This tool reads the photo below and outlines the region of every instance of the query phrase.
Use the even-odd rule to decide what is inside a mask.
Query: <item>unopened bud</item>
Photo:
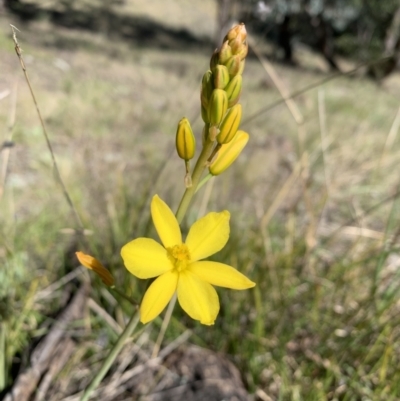
[[[205,108],[202,104],[201,107],[201,116],[204,122],[207,124],[210,122],[208,112],[208,108]]]
[[[228,100],[227,95],[225,91],[221,89],[214,89],[211,95],[209,102],[208,113],[209,123],[212,125],[219,125],[223,118],[227,110],[228,104]]]
[[[246,41],[245,43],[243,43],[239,51],[236,55],[238,55],[242,61],[243,60],[246,58],[246,57],[248,53],[248,45]]]
[[[241,120],[242,112],[242,108],[240,104],[237,104],[230,109],[226,115],[220,126],[220,131],[217,137],[218,144],[226,144],[230,142],[234,137],[239,127]]]
[[[242,76],[240,75],[236,75],[236,76],[232,78],[232,79],[226,87],[225,90],[227,94],[228,100],[228,108],[229,108],[235,105],[239,100],[242,87]]]
[[[226,170],[237,158],[240,154],[248,142],[249,136],[246,132],[242,131],[238,131],[232,141],[226,144],[222,145],[215,160],[211,164],[209,168],[210,173],[215,176],[220,174]]]
[[[245,59],[244,59],[242,60],[241,60],[239,68],[238,75],[242,75],[245,67]]]
[[[210,60],[210,69],[213,70],[219,63],[219,54],[218,49],[215,49],[212,56]]]
[[[228,40],[226,40],[221,47],[221,48],[219,51],[219,63],[221,64],[225,64],[228,59],[232,56],[232,50],[230,46],[229,45]]]
[[[224,89],[229,82],[230,76],[229,72],[226,66],[222,65],[218,65],[214,68],[213,72],[214,80],[214,87],[217,89]]]
[[[234,77],[234,76],[238,75],[240,68],[240,62],[241,64],[240,56],[233,56],[226,62],[225,66],[227,67],[230,77]]]
[[[194,157],[195,149],[196,145],[195,144],[195,138],[188,119],[183,117],[178,124],[176,135],[176,147],[179,157],[187,161]]]
[[[111,287],[114,286],[114,279],[110,272],[104,267],[100,261],[90,255],[80,252],[76,252],[76,255],[80,263],[85,267],[93,271],[100,277],[104,284]]]
[[[213,81],[213,73],[209,69],[203,76],[202,80],[201,95],[201,103],[206,109],[208,106],[209,99],[214,88]]]

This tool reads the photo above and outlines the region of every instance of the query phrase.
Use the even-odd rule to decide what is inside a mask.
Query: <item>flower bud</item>
[[[218,89],[224,89],[229,82],[230,77],[229,76],[229,72],[226,66],[222,65],[218,65],[214,68],[213,72],[214,80],[214,87]]]
[[[220,126],[220,131],[217,137],[218,144],[226,144],[230,142],[234,137],[239,127],[241,120],[242,112],[242,108],[240,104],[237,104],[230,109],[226,115]]]
[[[205,108],[202,104],[201,107],[201,116],[204,122],[207,124],[210,122],[208,114],[208,108]]]
[[[221,89],[214,89],[209,100],[208,115],[209,123],[212,125],[219,125],[223,118],[227,110],[228,104],[228,100],[227,95],[225,91]]]
[[[242,131],[238,131],[232,141],[222,146],[217,155],[217,156],[211,164],[209,168],[210,173],[215,176],[220,174],[226,170],[237,158],[241,152],[248,142],[249,136],[246,132]]]
[[[219,54],[218,49],[215,49],[212,56],[210,60],[210,69],[213,70],[219,63]]]
[[[202,80],[201,95],[201,103],[206,109],[208,106],[209,99],[214,88],[213,83],[213,73],[209,69],[203,76]]]
[[[237,25],[230,29],[224,39],[224,41],[227,40],[231,40],[237,38],[235,37],[239,37],[242,42],[245,41],[247,34],[245,27],[246,26],[242,23],[238,25]]]
[[[236,75],[236,76],[232,78],[232,79],[226,87],[225,90],[227,94],[228,100],[228,108],[229,108],[235,105],[239,100],[242,87],[242,76],[240,75]]]
[[[80,252],[76,252],[76,255],[80,263],[85,267],[89,269],[94,271],[101,279],[105,285],[110,286],[114,286],[114,279],[110,272],[102,265],[100,261],[90,255]]]
[[[245,59],[244,59],[242,60],[241,60],[238,73],[237,75],[242,75],[245,67]]]
[[[226,63],[225,65],[227,68],[229,72],[230,77],[234,77],[235,76],[239,73],[241,60],[240,61],[240,56],[232,56]]]
[[[225,64],[228,59],[232,56],[232,50],[228,43],[228,40],[226,40],[221,47],[221,48],[219,51],[219,63],[221,64]]]
[[[195,143],[195,138],[191,127],[188,118],[182,118],[178,124],[176,135],[176,146],[177,152],[180,158],[187,161],[193,158],[194,156],[196,144]]]
[[[243,43],[240,49],[236,55],[238,55],[242,61],[243,60],[246,58],[246,57],[248,53],[248,45],[246,41],[245,43]]]

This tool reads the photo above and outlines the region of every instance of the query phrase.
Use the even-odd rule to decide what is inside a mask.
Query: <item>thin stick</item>
[[[28,86],[38,115],[47,146],[50,153],[53,167],[56,177],[57,181],[61,188],[65,198],[70,207],[72,211],[77,224],[82,234],[84,230],[84,226],[76,209],[61,177],[48,134],[36,99],[27,71],[22,55],[22,51],[17,40],[16,31],[20,31],[14,26],[10,24],[13,34],[13,39],[15,46],[15,50],[18,57]]]

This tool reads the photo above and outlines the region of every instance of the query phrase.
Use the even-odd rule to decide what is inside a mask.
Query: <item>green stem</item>
[[[200,182],[197,187],[195,193],[197,193],[199,189],[209,181],[213,176],[211,173],[208,173]]]
[[[115,344],[107,357],[98,373],[96,374],[80,399],[80,401],[87,401],[93,392],[97,387],[106,374],[123,347],[126,341],[136,327],[139,321],[139,313],[135,313],[131,318],[124,330],[121,334],[118,340]]]
[[[192,186],[186,189],[176,213],[176,217],[179,223],[181,223],[186,213],[194,194],[195,194],[198,185],[204,170],[206,166],[207,160],[212,150],[214,143],[214,141],[207,139],[205,144],[195,166],[192,177]]]

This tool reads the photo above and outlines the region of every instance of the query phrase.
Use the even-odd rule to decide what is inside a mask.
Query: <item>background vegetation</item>
[[[249,392],[262,400],[397,400],[400,394],[399,235],[399,175],[400,75],[396,71],[378,84],[357,72],[347,75],[328,75],[329,62],[305,45],[293,47],[297,67],[264,60],[278,50],[250,29],[250,40],[260,59],[253,52],[246,65],[242,101],[244,118],[242,128],[252,135],[249,144],[232,169],[200,191],[186,221],[187,226],[208,211],[228,209],[232,212],[231,239],[217,259],[236,266],[258,284],[254,290],[241,292],[219,291],[222,312],[213,328],[195,324],[177,308],[163,344],[167,344],[191,328],[190,342],[227,355],[240,369]],[[207,67],[217,26],[217,6],[210,0],[195,3],[188,1],[132,1],[118,5],[118,31],[111,19],[104,18],[105,28],[85,29],[85,23],[59,26],[44,12],[29,23],[10,14],[0,15],[0,124],[1,130],[0,245],[1,387],[6,390],[26,362],[30,346],[45,334],[53,313],[62,302],[63,277],[76,278],[82,274],[72,253],[79,249],[95,255],[110,268],[120,288],[139,299],[145,286],[125,271],[118,252],[123,244],[138,236],[156,235],[149,219],[149,201],[156,192],[175,209],[183,191],[183,165],[173,152],[176,124],[183,115],[189,117],[199,138],[201,126],[199,115],[199,82]],[[58,378],[60,385],[54,399],[62,399],[78,389],[84,375],[90,376],[132,311],[132,305],[105,291],[100,281],[93,277],[90,312],[76,331],[76,352]],[[27,67],[52,141],[62,176],[86,229],[85,243],[76,242],[72,214],[52,173],[51,162],[31,98],[13,49],[9,23],[17,25]],[[150,349],[159,331],[159,321],[145,329],[144,349]],[[354,69],[357,60],[334,55],[343,73]],[[281,96],[298,92],[289,105]],[[109,15],[99,8],[99,16]]]

